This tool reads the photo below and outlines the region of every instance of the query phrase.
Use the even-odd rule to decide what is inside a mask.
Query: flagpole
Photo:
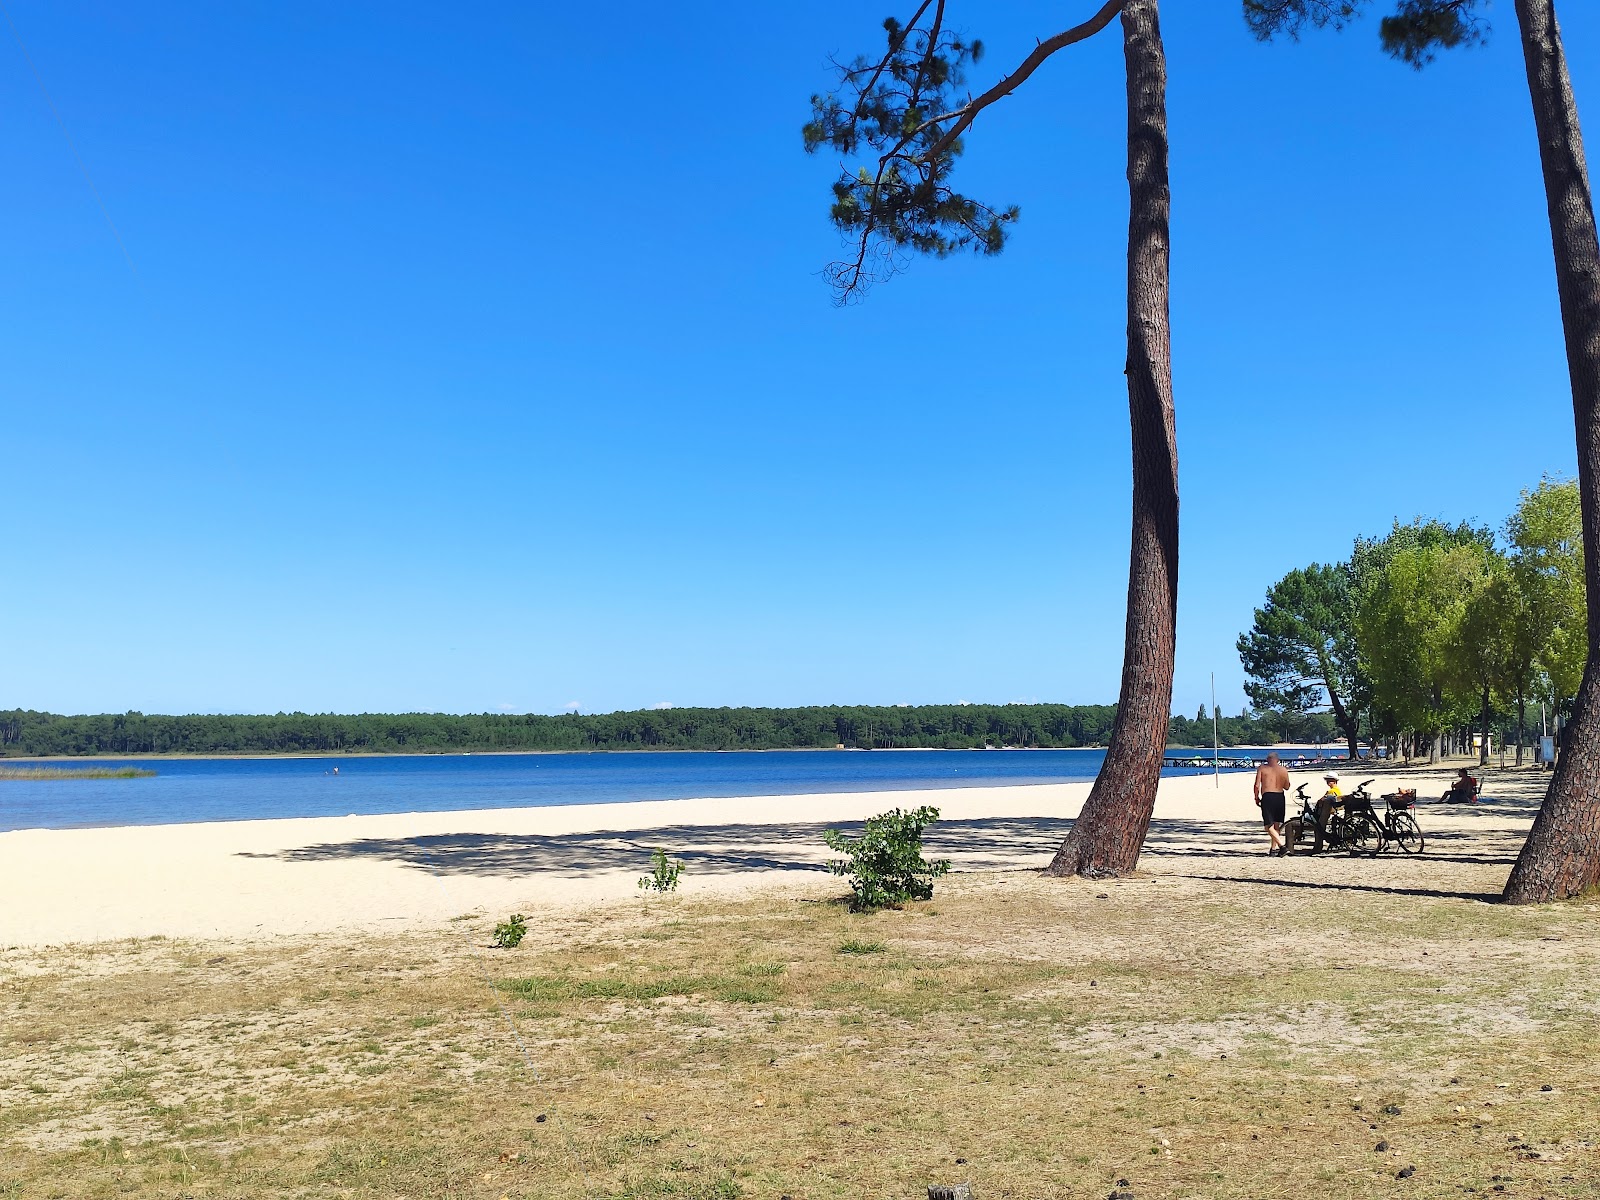
[[[1215,675],[1213,670],[1211,677],[1212,712],[1213,722],[1213,746],[1214,788],[1220,788],[1220,750],[1218,736],[1218,728],[1215,685]]]

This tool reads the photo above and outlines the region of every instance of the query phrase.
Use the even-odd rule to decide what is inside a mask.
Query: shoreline
[[[943,747],[939,746],[855,747],[819,746],[707,748],[657,747],[546,750],[538,749],[437,749],[412,751],[388,750],[245,752],[138,752],[59,755],[0,756],[0,763],[56,763],[106,761],[153,761],[176,760],[196,761],[454,757],[543,756],[553,755],[650,754],[880,753],[926,752],[956,753],[1017,752],[1104,752],[1103,745],[1068,746]],[[1280,743],[1271,745],[1249,744],[1222,746],[1220,750],[1307,751],[1320,749],[1313,744]],[[1171,744],[1165,750],[1197,753],[1210,752],[1213,747]],[[1351,761],[1335,754],[1340,761]]]
[[[393,814],[0,832],[0,948],[164,937],[241,939],[440,927],[466,913],[542,912],[641,902],[636,884],[656,847],[687,864],[681,894],[688,897],[780,892],[821,899],[841,893],[844,885],[824,872],[832,854],[821,841],[823,829],[858,821],[889,808],[931,804],[942,812],[926,838],[929,857],[950,857],[957,871],[1015,872],[1043,869],[1093,786],[1087,782],[919,790],[715,798]],[[1219,785],[1206,775],[1170,777],[1161,782],[1146,852],[1151,863],[1174,854],[1264,856],[1265,844],[1251,796],[1251,775],[1236,772]],[[1426,832],[1486,830],[1520,840],[1533,815],[1528,803],[1508,801],[1479,807],[1427,806]]]

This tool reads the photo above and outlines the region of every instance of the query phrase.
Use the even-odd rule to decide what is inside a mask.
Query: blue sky
[[[1129,515],[1124,352],[1124,105],[1116,30],[1058,57],[975,129],[957,178],[978,197],[1022,206],[1012,243],[999,259],[921,262],[850,310],[835,310],[817,273],[839,248],[824,215],[834,161],[800,152],[808,95],[830,83],[826,56],[876,48],[886,4],[643,6],[138,6],[10,0],[8,7],[127,248],[130,270],[14,40],[0,36],[0,403],[8,515],[0,580],[0,704],[64,711],[561,710],[700,704],[1113,701],[1119,670]],[[1257,45],[1230,4],[1167,6],[1173,189],[1174,347],[1184,525],[1175,708],[1194,711],[1214,669],[1224,709],[1243,706],[1234,640],[1270,583],[1295,565],[1344,557],[1354,536],[1418,514],[1499,522],[1541,473],[1574,471],[1571,411],[1535,143],[1510,5],[1497,6],[1492,43],[1415,74],[1378,53],[1375,20],[1295,44]],[[952,4],[955,19],[989,45],[979,87],[1065,22],[1060,3]],[[1562,15],[1581,111],[1600,112],[1600,13],[1568,3]]]

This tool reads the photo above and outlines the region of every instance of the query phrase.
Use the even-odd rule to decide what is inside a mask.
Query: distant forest
[[[1105,744],[1116,709],[1111,705],[973,704],[894,707],[678,708],[595,714],[532,715],[366,714],[187,715],[62,715],[22,710],[0,711],[0,757],[164,754],[555,751],[870,748],[1086,747]],[[1224,746],[1280,740],[1333,740],[1333,724],[1326,714],[1222,717],[1218,725]],[[1203,707],[1196,718],[1173,717],[1169,741],[1172,746],[1210,746],[1211,720]]]

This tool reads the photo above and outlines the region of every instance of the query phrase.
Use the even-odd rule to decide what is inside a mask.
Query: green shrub
[[[862,836],[854,839],[833,828],[823,833],[827,846],[846,857],[828,862],[830,872],[847,878],[853,891],[851,908],[857,911],[870,911],[886,907],[899,907],[907,901],[931,899],[934,880],[950,870],[949,860],[928,861],[922,857],[922,835],[925,828],[938,820],[939,811],[929,805],[908,812],[898,808],[867,819]]]
[[[679,877],[683,870],[683,862],[670,862],[664,849],[658,848],[652,852],[652,872],[638,880],[638,888],[658,893],[674,892],[678,886]]]
[[[501,948],[516,948],[527,934],[527,925],[523,914],[512,914],[507,921],[497,925],[494,931],[494,944]]]

